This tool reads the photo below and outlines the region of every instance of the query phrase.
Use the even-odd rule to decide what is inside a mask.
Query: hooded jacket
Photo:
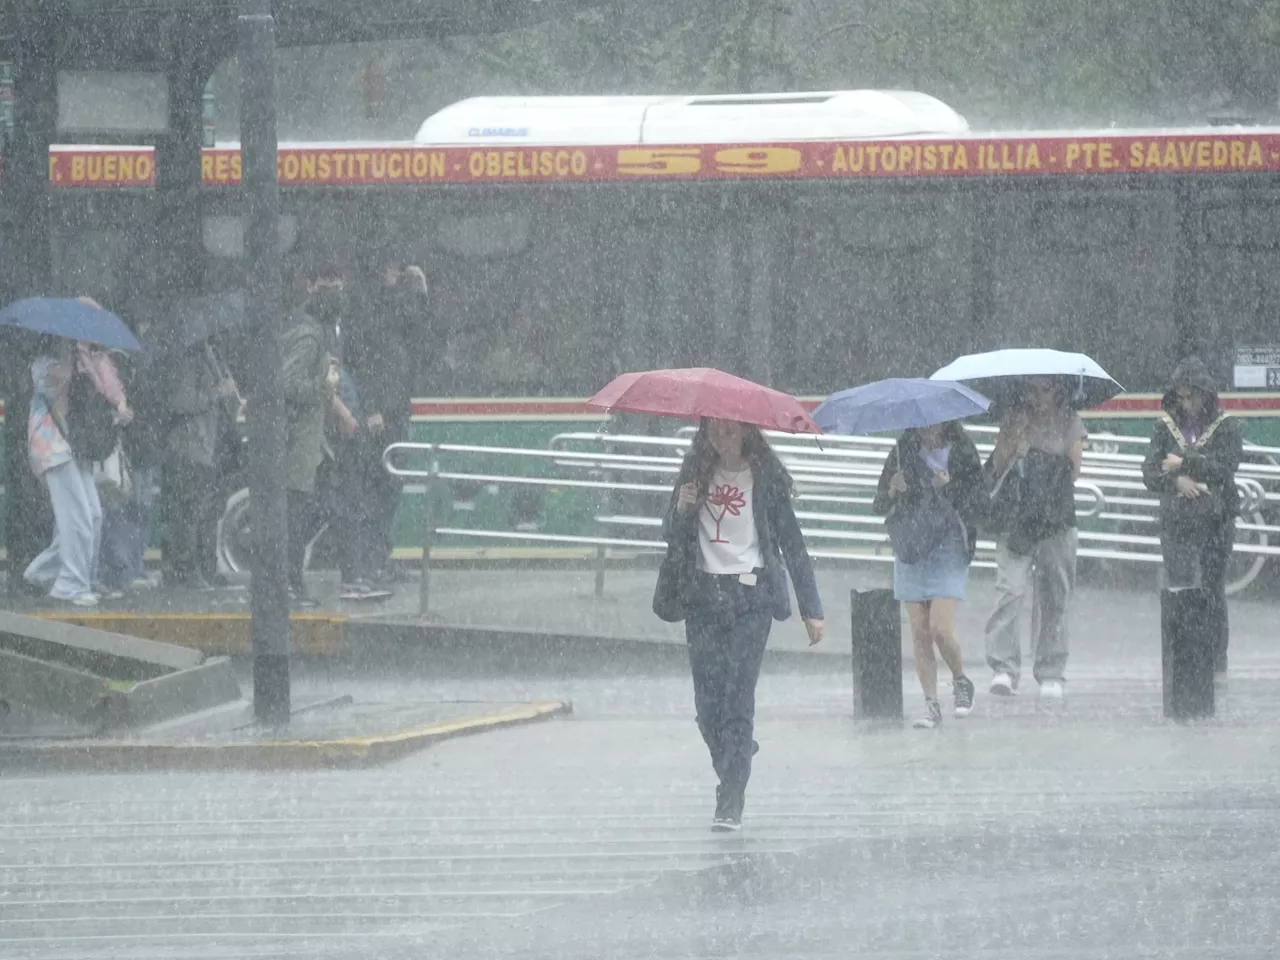
[[[1243,435],[1239,421],[1222,413],[1219,407],[1218,390],[1206,366],[1199,358],[1192,357],[1178,363],[1162,402],[1164,413],[1156,424],[1142,469],[1145,486],[1161,497],[1161,529],[1168,536],[1174,499],[1179,496],[1176,487],[1176,476],[1184,475],[1207,487],[1219,506],[1212,519],[1213,525],[1232,524],[1239,506],[1239,496],[1235,483],[1235,475],[1242,457]],[[1191,444],[1186,441],[1177,417],[1179,413],[1176,391],[1179,387],[1194,387],[1205,395],[1207,400],[1199,433]],[[1182,467],[1174,473],[1164,473],[1161,465],[1170,453],[1183,457]],[[1210,531],[1187,530],[1182,536],[1190,538],[1207,535]]]

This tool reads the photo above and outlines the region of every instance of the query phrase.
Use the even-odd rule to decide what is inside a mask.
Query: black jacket
[[[400,287],[377,285],[357,307],[360,313],[348,327],[343,361],[359,385],[364,415],[382,414],[384,418],[407,417],[410,412],[415,376],[416,337],[420,335],[422,317],[415,314],[425,311],[426,298]]]
[[[1179,539],[1196,540],[1209,534],[1211,527],[1233,523],[1239,507],[1239,494],[1235,484],[1235,475],[1242,457],[1243,435],[1239,421],[1220,412],[1216,385],[1202,361],[1195,357],[1182,361],[1176,368],[1163,401],[1164,413],[1155,426],[1142,470],[1145,486],[1161,498],[1161,529],[1164,536],[1177,529]],[[1176,478],[1181,474],[1207,486],[1218,509],[1206,512],[1199,531],[1195,524],[1175,523]],[[1205,413],[1205,426],[1194,444],[1187,445],[1175,418],[1177,407],[1175,391],[1179,386],[1190,386],[1201,390],[1209,399]],[[1183,466],[1178,472],[1166,474],[1162,470],[1162,463],[1170,452],[1183,457]]]
[[[961,431],[958,437],[953,437],[948,463],[949,482],[940,492],[956,511],[965,526],[969,560],[975,555],[979,524],[985,521],[989,499],[989,488],[978,451],[967,434]],[[895,501],[889,494],[890,481],[902,464],[924,466],[919,457],[921,445],[914,431],[905,431],[886,460],[879,482],[872,509],[878,515],[887,515]],[[912,486],[932,482],[932,476],[927,469],[916,470],[910,467],[903,471],[908,483],[908,492],[903,496],[910,496]]]
[[[801,615],[805,619],[823,620],[824,614],[811,563],[792,504],[789,487],[783,475],[774,472],[753,476],[752,503],[753,515],[765,568],[764,580],[772,596],[774,620],[786,620],[791,614],[790,593],[787,586],[787,571],[793,582]],[[693,508],[682,514],[676,510],[680,485],[693,480],[693,468],[690,458],[686,457],[677,478],[663,524],[663,536],[670,550],[674,550],[687,559],[680,570],[664,563],[659,578],[682,575],[690,580],[695,576],[698,553],[698,515],[704,504],[705,491]],[[659,583],[659,592],[669,585]],[[688,590],[678,592],[687,596]]]

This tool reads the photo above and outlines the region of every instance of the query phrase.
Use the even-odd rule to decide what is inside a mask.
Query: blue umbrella
[[[102,308],[67,298],[46,298],[38,297],[17,301],[0,311],[0,324],[37,333],[93,343],[107,348],[135,352],[141,351],[142,345],[118,316]]]
[[[1096,406],[1123,392],[1123,388],[1095,361],[1086,355],[1041,348],[1010,348],[963,356],[935,372],[931,380],[979,382],[984,390],[994,395],[1003,402],[1014,399],[1024,377],[1045,376],[1061,378],[1069,393],[1071,405],[1078,409]]]
[[[167,341],[166,346],[181,348],[206,340],[214,336],[229,333],[243,326],[246,322],[245,295],[243,290],[238,289],[172,301],[150,301],[139,306],[138,312],[152,321],[152,331],[162,330],[164,333],[154,333],[151,339]],[[150,341],[148,346],[158,346]]]
[[[990,407],[990,400],[960,383],[923,379],[886,379],[836,393],[828,397],[813,413],[813,419],[824,432],[855,435],[894,431],[935,425],[983,413]]]

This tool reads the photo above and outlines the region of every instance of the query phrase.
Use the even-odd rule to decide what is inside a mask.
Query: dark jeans
[[[311,519],[314,513],[313,505],[314,495],[310,492],[286,490],[286,503],[288,541],[287,548],[287,574],[289,586],[297,592],[303,593],[303,575],[306,547],[310,538],[307,533],[311,526]]]
[[[209,542],[210,536],[216,536],[216,523],[214,493],[216,477],[213,468],[183,457],[170,455],[163,464],[161,497],[163,522],[162,567],[165,576],[182,580],[200,573],[203,567],[201,557],[216,550],[216,545]]]
[[[103,522],[98,567],[98,579],[106,586],[124,586],[145,576],[145,553],[148,543],[155,490],[155,467],[147,465],[133,467],[133,488],[128,499],[121,503],[103,503]]]
[[[1213,651],[1215,672],[1224,672],[1227,668],[1227,652],[1229,640],[1229,619],[1226,592],[1226,581],[1235,540],[1234,522],[1216,527],[1195,544],[1178,542],[1162,544],[1166,569],[1193,570],[1198,562],[1200,577],[1200,588],[1194,592],[1200,601],[1194,612],[1198,630],[1205,636]]]
[[[367,484],[369,531],[366,543],[369,551],[366,561],[371,572],[386,569],[390,564],[393,548],[392,529],[396,512],[401,500],[403,481],[387,473],[381,462],[382,453],[389,444],[409,441],[411,432],[411,418],[407,414],[388,420],[383,433],[368,444],[366,454],[368,465]]]
[[[341,579],[344,584],[365,579],[370,573],[378,534],[373,519],[373,502],[370,489],[374,467],[370,453],[374,444],[364,438],[338,444],[335,458],[325,462],[318,471],[315,494],[306,505],[296,507],[299,526],[290,525],[291,577],[296,570],[298,578],[294,585],[300,584],[307,543],[326,525],[330,527],[336,548]],[[303,531],[296,543],[293,535],[295,528]]]
[[[714,769],[724,789],[736,792],[740,799],[751,774],[756,687],[772,620],[772,605],[766,588],[745,586],[732,577],[715,577],[698,573],[692,586],[686,632],[693,682],[698,727],[709,750]]]

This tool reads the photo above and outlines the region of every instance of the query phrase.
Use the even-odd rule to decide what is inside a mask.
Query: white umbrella
[[[1033,376],[1048,376],[1072,379],[1071,405],[1077,408],[1098,406],[1124,390],[1096,361],[1086,355],[1041,348],[1011,348],[963,356],[935,372],[929,379],[969,382],[985,381],[982,391],[989,394],[1005,393],[995,381]]]

